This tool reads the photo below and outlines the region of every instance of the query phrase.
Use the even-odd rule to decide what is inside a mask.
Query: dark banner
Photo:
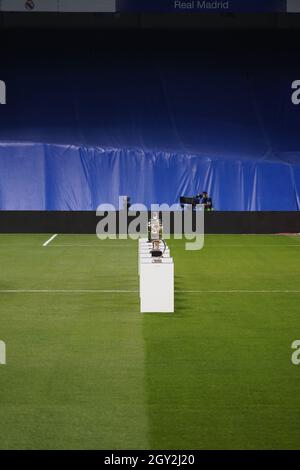
[[[117,0],[117,11],[162,12],[228,12],[283,12],[287,11],[287,0],[253,0],[249,1],[243,0],[220,0],[216,1],[212,0],[208,1],[198,0],[183,1],[179,0]]]
[[[97,225],[104,216],[96,216],[96,212],[90,211],[0,211],[0,233],[48,233],[85,234],[95,234]],[[205,215],[205,234],[261,234],[296,233],[300,233],[300,217],[299,212],[219,212],[207,212]],[[170,213],[170,233],[174,234],[174,214]],[[116,233],[120,233],[119,218],[119,213],[117,213],[117,222]],[[128,223],[131,223],[136,217],[128,215]]]

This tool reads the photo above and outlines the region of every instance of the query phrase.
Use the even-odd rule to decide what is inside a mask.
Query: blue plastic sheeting
[[[118,207],[118,195],[131,195],[133,202],[145,203],[149,208],[152,203],[174,204],[182,194],[190,195],[205,188],[212,195],[215,208],[225,210],[298,210],[300,205],[299,195],[300,185],[300,166],[273,162],[224,159],[177,153],[119,150],[48,144],[0,144],[0,206],[7,210],[95,210],[100,203],[110,203]]]
[[[300,210],[300,107],[291,102],[291,82],[300,78],[300,66],[292,52],[232,52],[209,50],[206,46],[178,51],[125,50],[106,51],[104,47],[94,46],[91,40],[87,49],[64,52],[33,51],[3,55],[1,66],[1,77],[7,84],[7,105],[0,107],[0,210],[95,210],[100,203],[117,204],[119,195],[129,195],[133,203],[143,203],[149,207],[151,203],[177,204],[181,195],[192,196],[204,190],[210,192],[216,210]]]

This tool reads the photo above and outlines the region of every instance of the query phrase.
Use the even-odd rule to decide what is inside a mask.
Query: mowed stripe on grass
[[[125,297],[114,292],[100,295],[81,295],[75,292],[70,295],[30,295],[20,292],[16,295],[1,295],[0,302],[1,317],[0,336],[7,343],[7,366],[0,369],[0,448],[51,449],[143,448],[148,446],[148,416],[145,393],[144,345],[141,320],[138,310],[138,299],[131,295]],[[136,263],[128,254],[122,257],[123,249],[109,251],[99,259],[91,252],[88,256],[66,252],[62,254],[43,247],[41,241],[44,237],[33,237],[37,244],[32,243],[25,249],[16,247],[1,249],[0,235],[0,258],[3,276],[0,286],[30,285],[35,288],[57,286],[102,285],[129,288],[136,287],[135,271]],[[21,242],[18,235],[15,242]]]

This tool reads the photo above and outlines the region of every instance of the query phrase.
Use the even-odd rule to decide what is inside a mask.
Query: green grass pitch
[[[7,365],[0,365],[0,449],[300,449],[300,367],[291,364],[292,342],[300,338],[300,238],[283,236],[206,236],[204,250],[197,252],[184,251],[184,241],[171,240],[169,244],[175,261],[176,291],[174,314],[140,314],[137,269],[137,242],[129,240],[98,241],[93,235],[59,235],[46,248],[41,245],[50,235],[0,235],[0,339],[7,343]]]

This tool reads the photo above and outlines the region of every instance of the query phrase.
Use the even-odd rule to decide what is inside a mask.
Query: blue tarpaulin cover
[[[7,104],[0,107],[0,210],[95,210],[100,203],[117,204],[119,195],[130,195],[132,203],[177,203],[181,195],[191,196],[205,190],[211,195],[216,210],[298,210],[300,206],[300,107],[293,104],[291,98],[293,81],[300,78],[300,62],[290,53],[282,52],[236,54],[215,49],[211,51],[202,46],[197,50],[152,52],[115,50],[113,54],[104,48],[70,52],[20,55],[17,59],[8,54],[2,59],[0,75],[7,85]]]

